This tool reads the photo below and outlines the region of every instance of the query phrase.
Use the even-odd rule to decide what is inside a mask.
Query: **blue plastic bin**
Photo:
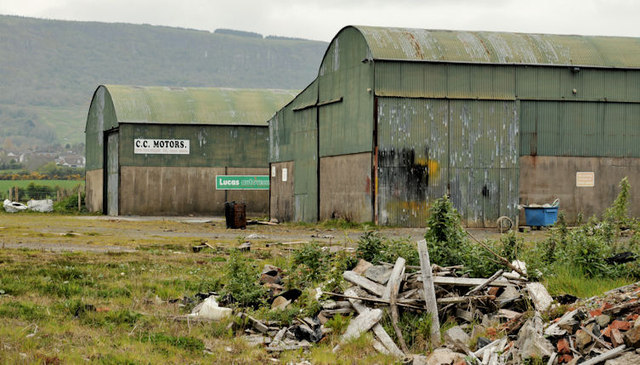
[[[558,211],[558,206],[554,207],[524,207],[525,213],[526,225],[531,226],[548,226],[552,225],[557,221]]]

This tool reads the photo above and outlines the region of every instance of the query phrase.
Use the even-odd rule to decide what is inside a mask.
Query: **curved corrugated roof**
[[[118,123],[196,124],[229,125],[268,125],[268,120],[275,112],[293,99],[297,92],[291,90],[257,89],[203,88],[159,87],[148,87],[113,85],[104,85],[108,92],[113,103]]]
[[[354,26],[364,37],[371,51],[373,59],[421,61],[515,64],[568,65],[625,68],[640,68],[640,38],[566,35],[457,31],[361,26]]]

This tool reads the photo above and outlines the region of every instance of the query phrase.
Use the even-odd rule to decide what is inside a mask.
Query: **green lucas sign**
[[[216,175],[216,190],[269,190],[269,175]]]

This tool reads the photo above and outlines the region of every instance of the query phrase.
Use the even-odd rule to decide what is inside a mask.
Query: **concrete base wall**
[[[215,175],[267,175],[268,168],[228,168],[225,173],[225,168],[179,167],[140,167],[120,166],[120,194],[119,199],[120,215],[224,215],[224,201],[246,202],[246,213],[253,215],[266,215],[268,211],[269,192],[265,190],[261,191],[227,191],[215,189]]]
[[[85,200],[85,204],[89,212],[103,212],[103,169],[96,170],[86,171],[85,184],[85,191],[86,195]]]
[[[294,161],[288,162],[271,163],[270,180],[270,218],[274,218],[281,222],[293,221],[294,216]],[[283,169],[286,169],[286,181],[283,181]]]
[[[342,218],[357,222],[366,222],[373,221],[373,211],[371,203],[372,196],[371,169],[371,153],[363,153],[320,158],[320,220]]]
[[[520,204],[526,204],[535,203],[540,204],[553,202],[557,197],[560,201],[559,211],[563,212],[569,223],[575,222],[578,213],[582,213],[583,217],[587,219],[594,214],[601,215],[612,203],[619,193],[619,183],[622,178],[627,177],[631,186],[631,197],[630,210],[632,216],[640,216],[640,158],[567,157],[534,156],[522,156],[520,160]],[[576,187],[576,172],[594,172],[595,178],[594,187]],[[520,214],[520,225],[525,224],[524,213]]]

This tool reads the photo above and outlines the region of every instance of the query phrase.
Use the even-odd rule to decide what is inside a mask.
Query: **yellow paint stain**
[[[415,160],[415,164],[420,166],[424,166],[427,167],[429,174],[430,178],[434,178],[435,179],[439,177],[439,165],[438,161],[430,159],[424,158],[416,158]]]

